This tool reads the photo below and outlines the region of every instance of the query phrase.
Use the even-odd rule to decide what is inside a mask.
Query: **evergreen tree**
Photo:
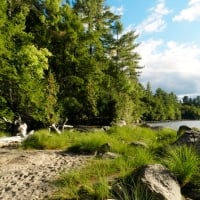
[[[140,57],[135,51],[136,45],[135,41],[137,37],[134,32],[123,33],[123,29],[122,25],[119,20],[118,20],[113,23],[112,30],[112,40],[110,40],[110,44],[111,50],[109,66],[108,73],[110,76],[112,92],[111,91],[112,96],[111,98],[114,103],[115,117],[116,121],[122,118],[130,121],[134,119],[136,120],[140,118],[142,113],[141,109],[140,100],[142,94],[142,90],[138,81],[138,69],[140,68],[138,64]]]

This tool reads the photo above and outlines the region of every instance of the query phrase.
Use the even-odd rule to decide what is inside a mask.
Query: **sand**
[[[26,151],[22,150],[1,148],[0,151],[0,199],[5,200],[37,200],[46,199],[51,196],[55,189],[51,183],[51,181],[56,179],[60,172],[64,170],[70,172],[72,169],[83,166],[90,158],[89,156],[82,156],[63,153],[62,151],[54,150],[28,150]]]

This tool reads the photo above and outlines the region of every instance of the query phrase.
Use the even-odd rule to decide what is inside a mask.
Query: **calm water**
[[[180,121],[175,121],[161,122],[157,122],[147,123],[150,124],[152,126],[161,126],[171,128],[177,130],[178,130],[178,129],[181,125],[185,125],[192,128],[193,127],[200,128],[200,120],[184,120]]]

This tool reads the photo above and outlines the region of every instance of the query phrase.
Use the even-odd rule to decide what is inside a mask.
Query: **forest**
[[[116,123],[123,118],[128,124],[140,120],[146,121],[186,119],[200,119],[200,98],[191,99],[186,96],[180,101],[174,93],[167,93],[159,87],[154,93],[149,82],[145,88],[139,81],[143,67],[139,65],[140,57],[136,50],[138,45],[137,40],[138,35],[133,31],[125,32],[120,16],[114,14],[104,0],[75,0],[71,1],[55,0],[1,0],[0,9],[0,118],[5,117],[12,120],[17,116],[21,116],[23,120],[33,122],[41,127],[47,126],[53,123],[58,123],[67,118],[70,124],[105,124]]]

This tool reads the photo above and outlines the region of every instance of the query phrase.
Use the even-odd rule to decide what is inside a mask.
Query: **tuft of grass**
[[[78,172],[73,171],[69,174],[63,173],[61,173],[59,178],[56,180],[52,182],[57,189],[57,190],[52,196],[50,199],[52,200],[61,199],[71,199],[73,197],[75,199],[77,199],[79,195],[78,193],[78,189],[80,186],[80,181],[82,177],[80,177],[80,173]]]
[[[173,147],[169,149],[165,158],[163,161],[163,165],[164,163],[177,177],[181,185],[181,187],[184,187],[187,183],[191,182],[192,178],[197,174],[199,173],[199,169],[200,161],[199,156],[194,148],[189,146],[183,145],[184,146],[179,146]]]
[[[97,184],[94,185],[94,192],[95,194],[93,195],[97,197],[97,199],[101,199],[104,200],[104,199],[109,197],[110,194],[109,185],[108,181],[106,177],[100,177]]]
[[[132,180],[131,183],[128,184],[124,181],[118,183],[116,184],[118,185],[114,186],[115,194],[113,195],[114,197],[115,198],[119,200],[153,200],[155,199],[151,191],[141,183],[138,181],[136,184],[134,180]]]
[[[154,158],[154,154],[152,153],[153,152],[147,149],[136,149],[135,152],[135,164],[134,162],[135,168],[141,167],[140,166],[148,164],[152,164],[155,160]]]

